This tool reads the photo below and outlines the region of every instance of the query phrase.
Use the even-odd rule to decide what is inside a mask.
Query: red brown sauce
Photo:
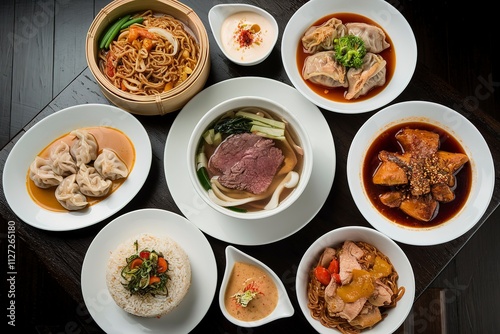
[[[324,17],[315,22],[312,26],[317,26],[322,24],[334,17],[342,21],[342,24],[358,22],[374,25],[382,29],[386,36],[386,40],[391,46],[378,54],[387,62],[386,67],[386,80],[384,85],[374,88],[364,95],[352,100],[347,100],[344,95],[348,88],[340,87],[332,88],[313,83],[308,80],[304,80],[308,87],[316,93],[324,98],[334,101],[339,102],[353,103],[369,99],[383,91],[394,75],[396,63],[396,53],[392,41],[386,31],[378,24],[369,18],[358,14],[350,13],[335,13]],[[306,58],[312,54],[305,53],[301,41],[299,41],[297,45],[297,67],[300,73],[302,73],[302,69]]]
[[[363,166],[362,174],[364,186],[368,196],[376,209],[383,215],[390,220],[400,225],[417,228],[425,228],[437,226],[447,221],[457,214],[464,206],[468,198],[471,189],[472,179],[472,171],[470,163],[466,163],[455,175],[456,179],[456,184],[453,190],[455,194],[455,199],[448,203],[438,203],[437,213],[430,221],[424,222],[411,217],[398,208],[391,208],[383,204],[379,199],[380,195],[394,189],[393,187],[376,185],[372,182],[372,178],[379,164],[378,153],[383,150],[394,152],[403,153],[401,147],[395,137],[396,133],[404,128],[410,128],[431,131],[440,135],[440,146],[439,150],[449,152],[466,154],[465,150],[456,139],[444,130],[431,124],[418,122],[410,122],[391,127],[378,136],[368,149]]]
[[[116,153],[125,164],[130,172],[135,164],[135,149],[130,139],[120,130],[108,127],[101,126],[99,127],[89,127],[84,129],[90,132],[95,137],[98,144],[98,154],[105,148],[110,148]],[[29,178],[29,168],[27,172],[26,184],[28,192],[33,201],[41,207],[54,212],[68,212],[57,200],[54,194],[56,187],[47,188],[45,189],[37,187],[34,182]],[[68,133],[54,140],[37,155],[43,158],[48,158],[52,148],[62,141],[66,142],[70,147],[74,141],[74,137]],[[121,186],[126,181],[126,177],[112,181],[112,187],[107,195],[100,197],[93,197],[87,196],[87,200],[90,206],[95,205],[109,196]]]

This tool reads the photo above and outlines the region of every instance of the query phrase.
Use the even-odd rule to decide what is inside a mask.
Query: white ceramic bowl
[[[216,42],[223,53],[229,60],[239,65],[246,66],[250,66],[258,64],[264,61],[272,51],[277,41],[279,30],[278,24],[273,16],[266,11],[259,7],[247,4],[220,4],[212,7],[208,14],[209,23]],[[250,47],[256,50],[260,49],[258,55],[251,56],[248,51],[231,53],[227,50],[225,46],[233,44],[222,38],[222,33],[225,20],[238,13],[244,13],[249,12],[258,15],[269,27],[266,31],[262,30],[263,40],[259,45],[254,45]],[[249,18],[247,22],[251,22]]]
[[[282,61],[287,74],[295,88],[316,105],[327,110],[340,113],[352,114],[372,111],[387,104],[397,97],[406,87],[412,78],[416,66],[417,56],[417,47],[415,37],[409,24],[401,13],[388,2],[381,0],[311,0],[304,4],[289,20],[284,30],[282,41]],[[307,29],[320,19],[334,13],[352,13],[361,15],[372,20],[383,28],[392,41],[391,47],[396,54],[396,62],[393,76],[382,91],[370,98],[347,101],[334,101],[319,95],[308,86],[302,77],[302,68],[298,68],[297,61],[297,49],[303,35]]]
[[[290,317],[294,314],[294,309],[284,286],[282,282],[273,270],[269,268],[266,264],[243,252],[232,246],[228,246],[225,251],[226,259],[226,265],[219,295],[219,305],[223,314],[229,321],[238,326],[243,327],[257,327],[281,318]],[[275,309],[267,316],[259,320],[251,321],[242,321],[232,316],[225,307],[224,298],[228,283],[233,267],[236,262],[241,262],[254,265],[265,271],[272,279],[278,290],[278,303]]]
[[[495,174],[492,156],[487,144],[482,136],[472,123],[459,113],[449,108],[439,104],[423,101],[409,101],[392,105],[381,110],[372,116],[358,131],[351,144],[347,161],[347,177],[350,190],[357,207],[365,218],[373,227],[399,242],[415,245],[429,245],[440,244],[455,239],[470,230],[480,219],[489,205],[493,192],[495,180]],[[460,211],[446,222],[433,227],[425,228],[421,227],[413,228],[394,223],[379,212],[371,202],[366,192],[362,175],[362,169],[367,151],[372,143],[381,133],[395,125],[410,122],[424,122],[440,127],[457,140],[463,148],[468,156],[472,172],[472,184],[468,198]]]
[[[392,333],[397,330],[407,317],[411,310],[414,301],[415,293],[415,281],[412,267],[403,250],[392,240],[383,234],[371,228],[356,226],[349,226],[336,229],[329,232],[318,238],[305,252],[299,264],[296,279],[296,290],[298,302],[302,312],[306,319],[317,332],[326,334],[341,333],[334,329],[330,329],[324,326],[317,320],[312,317],[308,308],[307,288],[310,270],[315,267],[325,247],[340,247],[346,240],[367,242],[375,247],[389,258],[393,266],[399,275],[398,285],[405,288],[404,294],[397,304],[396,307],[387,311],[387,316],[380,322],[370,329],[363,330],[362,333],[373,334],[383,334]]]
[[[273,216],[291,206],[300,197],[307,185],[312,172],[313,160],[313,156],[312,149],[309,137],[303,126],[291,112],[276,102],[269,99],[255,96],[241,96],[226,100],[218,104],[206,112],[196,125],[188,141],[187,156],[188,173],[190,177],[192,184],[198,194],[209,206],[223,214],[232,217],[242,219],[260,219]],[[303,149],[304,153],[302,169],[299,180],[297,185],[287,197],[280,202],[278,206],[272,209],[256,211],[240,212],[232,210],[215,203],[209,198],[208,193],[202,186],[196,174],[196,161],[195,161],[197,149],[203,134],[212,123],[224,114],[229,111],[243,107],[258,107],[272,112],[288,122],[298,138],[299,144]]]

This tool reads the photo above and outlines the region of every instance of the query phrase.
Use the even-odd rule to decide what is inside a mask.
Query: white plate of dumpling
[[[83,228],[102,221],[117,212],[130,202],[142,187],[149,173],[152,159],[152,150],[148,134],[140,122],[128,112],[114,106],[101,104],[85,104],[66,108],[48,116],[29,129],[17,142],[12,149],[6,161],[3,176],[4,193],[11,209],[21,220],[37,228],[54,231],[65,231]]]
[[[291,17],[284,30],[282,41],[282,61],[286,72],[294,87],[309,100],[319,107],[334,112],[352,114],[373,111],[384,106],[392,101],[406,88],[412,77],[416,66],[417,56],[416,40],[409,24],[401,13],[389,3],[383,0],[311,0],[306,3]],[[363,49],[352,47],[359,42],[347,42],[347,36],[354,36],[362,41]],[[348,53],[358,58],[357,62],[349,61]]]

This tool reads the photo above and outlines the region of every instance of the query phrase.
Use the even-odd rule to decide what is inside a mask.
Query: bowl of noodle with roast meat
[[[410,263],[402,249],[391,239],[374,229],[360,226],[348,226],[333,230],[319,237],[306,251],[299,264],[296,282],[296,289],[299,305],[304,315],[313,328],[320,333],[331,333],[335,331],[342,333],[391,333],[397,330],[405,320],[411,310],[414,299],[415,289],[414,273]]]
[[[210,70],[209,45],[207,32],[198,15],[189,7],[177,1],[163,0],[148,0],[142,1],[118,0],[110,3],[99,12],[90,26],[86,43],[87,63],[105,97],[114,104],[134,114],[145,115],[160,115],[179,110],[197,93],[204,87]]]

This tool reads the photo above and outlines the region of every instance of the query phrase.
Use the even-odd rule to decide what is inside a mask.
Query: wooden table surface
[[[125,213],[142,208],[158,208],[182,214],[171,195],[166,182],[163,167],[163,157],[166,139],[178,111],[162,116],[136,116],[146,129],[152,144],[153,158],[150,173],[144,185],[136,197],[115,215],[96,224],[79,230],[63,232],[53,232],[37,229],[21,221],[8,206],[3,191],[0,196],[0,209],[3,222],[14,221],[17,235],[33,249],[60,285],[76,300],[83,303],[80,281],[81,269],[86,252],[95,235],[113,219]],[[370,226],[361,215],[351,197],[346,178],[346,162],[349,146],[359,127],[376,111],[353,115],[347,115],[321,110],[331,130],[336,147],[337,167],[334,182],[325,204],[314,218],[303,228],[294,234],[280,241],[258,246],[237,246],[243,251],[261,260],[271,267],[283,281],[295,309],[294,317],[280,320],[260,328],[251,329],[254,334],[280,330],[284,327],[311,332],[311,328],[301,313],[295,293],[294,275],[302,255],[309,245],[322,234],[339,227],[351,225]],[[468,118],[481,132],[490,148],[494,161],[500,161],[500,123],[478,108],[471,112],[463,107],[465,98],[428,69],[419,61],[412,80],[402,94],[390,104],[411,100],[422,100],[436,102],[456,110]],[[470,231],[455,240],[439,245],[422,247],[399,244],[407,255],[415,271],[416,285],[416,297],[418,297],[497,207],[500,202],[499,164],[495,164],[496,180],[493,197],[484,215]],[[13,133],[8,123],[2,122],[1,134],[9,133],[8,143],[0,151],[0,169],[3,173],[5,162],[13,146],[29,128],[45,117],[64,108],[85,103],[111,104],[104,97],[89,70],[85,69],[74,78],[48,105],[25,116],[25,121],[19,133]],[[211,47],[210,53],[212,68],[206,87],[230,78],[245,76],[257,76],[269,78],[291,85],[282,65],[280,52],[281,34],[274,50],[268,59],[260,65],[252,67],[239,67],[225,59],[209,31]],[[210,330],[220,332],[236,332],[238,328],[226,320],[219,309],[216,296],[206,315],[196,328],[196,333]],[[263,7],[276,16],[282,32],[290,16],[306,1],[292,0],[285,2],[246,1]],[[225,265],[224,251],[228,243],[206,235],[216,257],[218,276],[217,297]],[[183,2],[193,8],[208,29],[207,13],[215,2],[187,0]]]

